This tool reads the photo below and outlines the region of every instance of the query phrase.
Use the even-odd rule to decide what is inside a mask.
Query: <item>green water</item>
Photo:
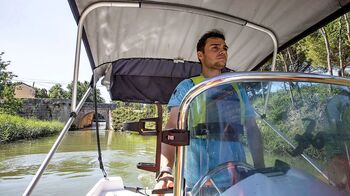
[[[96,135],[95,130],[84,130],[80,131],[68,132],[58,150],[51,160],[49,165],[41,179],[34,190],[32,195],[85,195],[99,179],[103,177],[97,159]],[[140,136],[135,134],[106,131],[102,130],[100,136],[103,159],[106,170],[109,176],[122,176],[125,186],[135,186],[148,187],[152,188],[154,183],[154,173],[140,170],[135,167],[138,162],[154,162],[155,146],[155,138],[150,136]],[[22,141],[8,144],[0,145],[0,195],[22,195],[22,194],[46,156],[57,137],[56,136],[29,141]]]

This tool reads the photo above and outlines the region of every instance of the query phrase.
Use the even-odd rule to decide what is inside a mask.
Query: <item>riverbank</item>
[[[17,116],[5,114],[0,114],[0,144],[14,141],[22,139],[32,139],[52,135],[61,131],[64,126],[64,124],[58,121],[45,121],[34,119],[29,119]]]

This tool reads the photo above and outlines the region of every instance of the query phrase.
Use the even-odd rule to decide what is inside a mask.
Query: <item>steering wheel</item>
[[[222,193],[222,192],[219,187],[215,184],[213,177],[223,171],[229,172],[230,173],[231,183],[230,187],[231,186],[235,184],[241,180],[245,175],[243,175],[249,171],[250,170],[254,170],[253,166],[250,165],[246,163],[240,162],[231,161],[227,161],[227,162],[221,164],[212,169],[197,182],[192,189],[192,195],[197,195],[203,188],[214,187],[216,191],[220,194]]]

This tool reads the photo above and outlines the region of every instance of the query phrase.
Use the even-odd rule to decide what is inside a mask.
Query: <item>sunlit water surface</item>
[[[72,131],[68,132],[62,142],[41,179],[34,190],[32,195],[85,195],[99,179],[103,177],[97,159],[96,134],[95,130],[86,129],[79,131]],[[104,166],[109,176],[122,176],[125,186],[153,187],[154,181],[154,174],[150,172],[140,170],[136,168],[137,162],[154,162],[155,148],[155,138],[150,136],[142,136],[134,134],[102,130],[99,135],[101,143]],[[21,141],[13,143],[0,145],[0,195],[22,195],[26,187],[29,183],[49,151],[58,136],[43,138],[30,141]]]

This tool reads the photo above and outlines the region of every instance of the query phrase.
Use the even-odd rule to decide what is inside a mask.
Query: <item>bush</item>
[[[3,143],[23,139],[32,139],[52,135],[62,130],[64,126],[64,124],[58,121],[45,121],[34,119],[29,119],[13,115],[4,114],[0,114],[0,144]]]
[[[143,118],[152,118],[157,116],[156,104],[148,104],[132,103],[116,102],[117,106],[117,107],[112,113],[113,122],[113,126],[115,130],[121,130],[124,122],[134,122],[138,121]],[[168,118],[166,106],[162,106],[163,112],[163,129],[168,119]],[[148,125],[146,122],[146,128],[154,129],[152,128],[154,128],[153,124]]]

